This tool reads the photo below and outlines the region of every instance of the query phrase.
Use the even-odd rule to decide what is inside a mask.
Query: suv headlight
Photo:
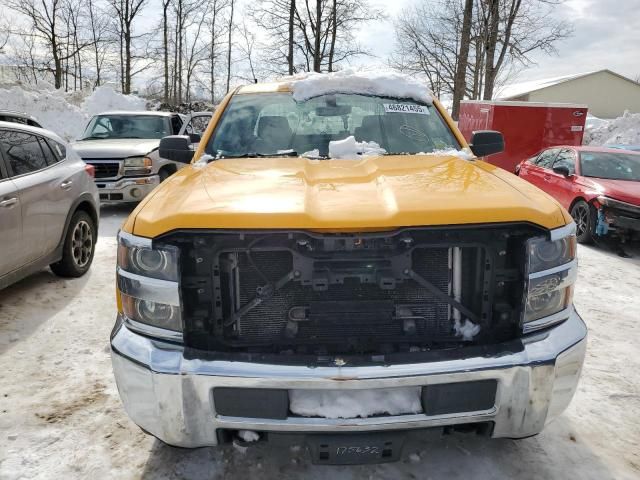
[[[525,333],[550,326],[568,318],[573,295],[573,286],[577,277],[577,271],[575,225],[573,223],[565,227],[551,231],[551,237],[538,237],[530,239],[527,243],[528,261],[525,306],[523,316],[523,329]]]
[[[183,331],[179,289],[179,250],[172,246],[154,247],[150,239],[132,235],[121,231],[118,235],[118,258],[117,281],[124,317],[129,327],[144,334],[176,340],[181,340]]]
[[[145,157],[139,156],[141,157],[133,157],[125,158],[124,163],[124,175],[130,176],[139,175],[145,175],[150,173],[152,169],[152,161],[150,157],[144,156]]]

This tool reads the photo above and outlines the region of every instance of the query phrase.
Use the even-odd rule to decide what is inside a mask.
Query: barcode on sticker
[[[385,113],[408,113],[429,115],[430,114],[427,107],[419,105],[411,104],[384,104]]]

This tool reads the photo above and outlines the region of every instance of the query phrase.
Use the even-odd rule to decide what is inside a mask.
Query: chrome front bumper
[[[138,202],[154,189],[160,182],[158,174],[144,177],[126,177],[116,181],[106,181],[98,180],[95,182],[98,187],[101,202]]]
[[[315,367],[262,364],[223,360],[210,361],[184,357],[183,347],[163,341],[152,340],[133,332],[119,318],[111,338],[112,362],[118,389],[126,411],[134,422],[168,444],[184,447],[200,447],[218,444],[216,429],[247,430],[296,433],[381,431],[413,429],[483,422],[494,422],[493,437],[526,437],[540,432],[545,424],[560,414],[568,405],[575,391],[585,355],[587,330],[580,316],[573,310],[569,319],[550,329],[523,337],[522,348],[486,355],[417,364],[328,367]],[[495,405],[490,410],[433,416],[417,414],[350,419],[336,419],[291,417],[281,420],[218,416],[213,400],[213,388],[218,387],[289,389],[359,389],[403,387],[471,381],[495,378],[498,383]]]

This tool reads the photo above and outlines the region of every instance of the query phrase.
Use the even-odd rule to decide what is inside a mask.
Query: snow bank
[[[95,114],[108,110],[145,110],[146,100],[133,96],[126,96],[116,92],[111,87],[105,86],[98,88],[82,101],[79,106],[75,105],[78,101],[78,93],[66,93],[60,90],[51,89],[31,90],[15,86],[8,89],[0,89],[0,109],[13,110],[29,114],[35,117],[44,127],[56,133],[66,140],[73,140],[81,135],[90,117]]]
[[[583,144],[596,146],[601,145],[613,144],[632,145],[640,145],[640,113],[631,113],[627,111],[622,116],[599,125],[595,124],[592,128],[587,128],[583,140]]]
[[[82,132],[86,124],[87,117],[80,108],[68,102],[62,92],[53,90],[29,91],[15,86],[9,89],[0,89],[0,109],[14,110],[32,115],[46,128],[51,130],[67,140],[73,139]]]
[[[357,159],[363,156],[383,155],[387,152],[375,142],[357,142],[354,136],[350,136],[342,140],[330,141],[329,144],[329,154],[330,158],[339,159]]]
[[[95,89],[90,96],[85,99],[81,106],[82,109],[89,117],[109,110],[130,111],[141,111],[146,110],[146,100],[134,95],[124,95],[117,92],[112,88],[108,86],[102,86]]]
[[[294,99],[300,102],[323,94],[340,93],[354,93],[397,98],[410,98],[428,104],[432,103],[432,98],[425,84],[410,76],[389,70],[381,70],[371,71],[359,69],[350,68],[337,72],[323,74],[314,72],[301,74],[280,79],[290,83]]]
[[[366,417],[381,414],[397,415],[421,413],[422,411],[420,387],[408,387],[404,388],[359,390],[289,390],[290,409],[292,413],[306,417],[341,418],[349,418]]]

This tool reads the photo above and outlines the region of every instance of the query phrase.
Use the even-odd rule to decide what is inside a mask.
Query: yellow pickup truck
[[[315,464],[377,463],[399,459],[406,437],[424,435],[427,429],[473,432],[491,437],[523,438],[534,435],[567,407],[575,391],[585,354],[587,328],[571,304],[577,266],[575,228],[570,216],[556,201],[528,183],[479,159],[503,149],[503,138],[498,132],[478,131],[468,145],[441,104],[418,81],[397,74],[346,72],[289,77],[275,83],[242,86],[229,94],[216,111],[194,155],[188,137],[166,136],[160,143],[161,157],[191,164],[168,179],[141,202],[119,232],[117,279],[117,319],[111,338],[113,368],[123,405],[135,424],[168,444],[184,447],[214,446],[227,442],[292,442],[307,447]]]

